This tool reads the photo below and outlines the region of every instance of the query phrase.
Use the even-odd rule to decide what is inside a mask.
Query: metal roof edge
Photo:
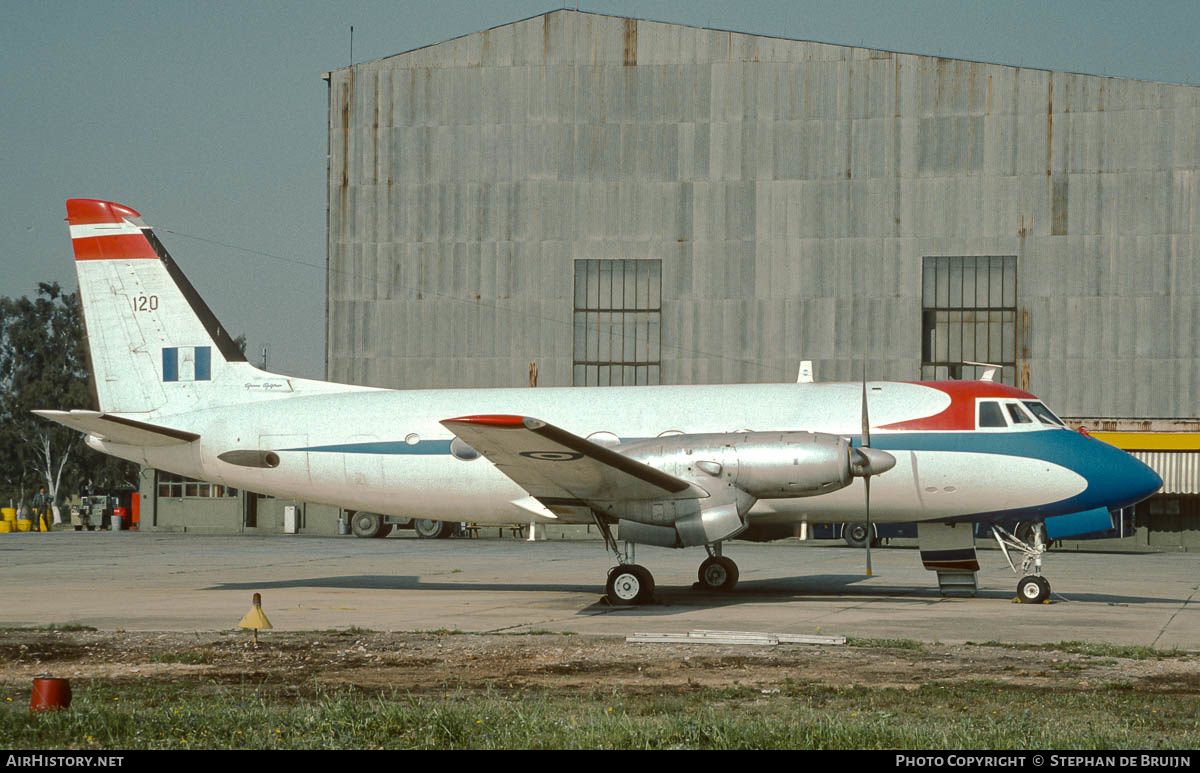
[[[1151,84],[1200,88],[1200,84],[1195,84],[1153,80],[1126,76],[1053,69],[1044,67],[978,60],[852,44],[840,43],[712,27],[691,24],[559,7],[536,14],[413,48],[383,57],[329,70],[326,76],[365,64],[372,64],[419,51],[474,35],[560,13],[564,13],[669,25],[713,32],[742,35],[760,38],[831,46],[900,55],[1036,71],[1057,74],[1075,75]]]

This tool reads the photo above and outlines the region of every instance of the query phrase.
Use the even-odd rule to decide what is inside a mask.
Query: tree
[[[0,501],[23,502],[28,491],[43,484],[56,504],[62,491],[76,491],[82,486],[99,488],[136,485],[137,466],[88,449],[80,433],[31,414],[34,409],[94,409],[81,312],[77,294],[64,293],[57,283],[39,283],[37,298],[0,298]]]

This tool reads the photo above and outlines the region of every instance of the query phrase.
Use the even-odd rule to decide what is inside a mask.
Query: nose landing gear
[[[1028,531],[1032,544],[1016,537],[997,525],[993,527],[993,534],[1012,570],[1018,572],[1009,551],[1014,550],[1022,554],[1022,563],[1019,572],[1024,575],[1019,582],[1017,588],[1017,598],[1021,603],[1038,604],[1048,602],[1051,591],[1050,583],[1041,574],[1041,559],[1046,550],[1044,523],[1034,523]],[[1018,533],[1023,533],[1019,527]]]
[[[1044,602],[1049,598],[1050,590],[1050,583],[1042,576],[1031,575],[1022,578],[1018,585],[1018,598],[1023,603],[1035,604]]]

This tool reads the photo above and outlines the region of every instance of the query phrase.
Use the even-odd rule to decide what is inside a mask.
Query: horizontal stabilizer
[[[114,443],[135,446],[160,447],[190,442],[199,439],[200,435],[176,429],[142,422],[96,411],[74,410],[70,411],[38,410],[33,413],[69,427]]]
[[[706,491],[686,481],[534,418],[507,415],[457,417],[440,423],[488,459],[502,472],[553,511],[560,507],[576,507],[594,502],[695,499],[709,496]]]

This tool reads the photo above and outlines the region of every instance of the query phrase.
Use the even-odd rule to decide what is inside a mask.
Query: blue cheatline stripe
[[[176,382],[179,380],[178,369],[178,347],[162,348],[162,376],[164,382]]]
[[[1144,467],[1120,450],[1068,430],[1050,429],[1039,431],[1004,433],[979,433],[911,432],[875,435],[872,446],[882,450],[899,451],[939,451],[1016,456],[1042,460],[1071,469],[1086,479],[1086,490],[1063,501],[1010,510],[1000,509],[938,519],[947,522],[973,521],[991,523],[1013,520],[1037,520],[1107,507],[1122,507],[1148,495],[1162,481],[1148,468],[1139,473],[1138,468]],[[450,454],[450,439],[421,441],[411,445],[401,440],[342,444],[286,449],[282,451],[408,455],[435,455]],[[639,438],[623,438],[622,442],[631,442]],[[859,445],[859,438],[852,437],[853,445]]]
[[[1065,454],[1077,450],[1071,447],[1088,439],[1065,430],[1047,430],[1033,432],[1011,433],[954,433],[920,432],[874,436],[872,446],[884,450],[907,451],[944,451],[1019,456],[1040,459],[1061,464]],[[326,445],[282,450],[318,452],[388,454],[421,454],[450,453],[450,440],[423,440],[411,445],[401,440]],[[633,443],[647,438],[621,438],[621,443]],[[860,446],[859,437],[852,437],[852,446]]]
[[[195,369],[195,381],[204,381],[211,380],[211,347],[205,346],[203,347],[195,347],[194,365]]]
[[[433,455],[450,454],[450,440],[424,440],[411,444],[402,441],[380,441],[283,449],[280,451],[295,451],[320,453],[383,454],[392,455]]]

